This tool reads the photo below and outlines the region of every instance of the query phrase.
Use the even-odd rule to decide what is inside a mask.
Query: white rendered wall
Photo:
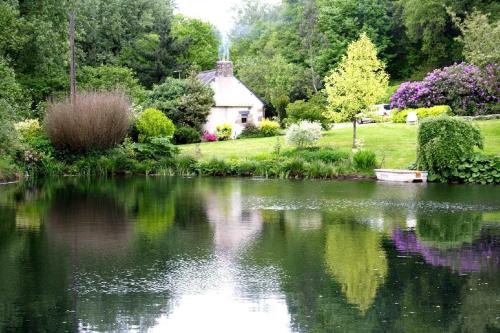
[[[241,123],[241,112],[249,112],[247,119],[247,123],[251,123],[258,125],[264,117],[264,104],[244,85],[240,81],[234,77],[217,77],[211,85],[215,93],[214,98],[216,106],[212,108],[203,130],[210,133],[215,133],[217,125],[231,124],[233,128],[233,138],[239,136],[246,125]]]

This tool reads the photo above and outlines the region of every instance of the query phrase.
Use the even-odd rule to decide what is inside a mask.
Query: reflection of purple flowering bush
[[[483,114],[488,112],[493,104],[498,103],[499,99],[499,81],[498,79],[499,65],[489,65],[483,70],[476,66],[464,63],[460,63],[430,72],[423,81],[403,83],[391,98],[391,106],[398,109],[427,107],[437,105],[448,105],[452,107],[454,113],[461,115]]]
[[[500,263],[500,247],[496,238],[475,240],[472,244],[464,244],[457,248],[442,250],[427,246],[421,243],[413,231],[403,231],[398,228],[392,233],[392,239],[398,251],[413,254],[421,254],[426,262],[434,266],[441,266],[450,267],[453,271],[464,272],[492,271],[494,272],[498,270]]]

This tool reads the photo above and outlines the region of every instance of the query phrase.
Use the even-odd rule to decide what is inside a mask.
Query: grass
[[[358,125],[358,138],[363,142],[364,148],[372,150],[376,153],[379,160],[384,168],[403,168],[414,162],[416,158],[416,140],[417,126],[403,124],[383,123],[379,124]],[[247,157],[253,157],[273,152],[277,140],[276,136],[269,138],[253,138],[219,142],[208,142],[200,144],[201,158],[205,160],[216,158],[223,159]],[[479,127],[485,138],[485,153],[500,155],[500,120],[491,120],[487,121],[474,121]],[[345,127],[325,132],[320,142],[320,146],[327,146],[337,148],[350,149],[352,144],[352,127]],[[179,146],[183,155],[196,155],[196,144]],[[291,149],[285,145],[284,137],[278,137],[284,150]]]

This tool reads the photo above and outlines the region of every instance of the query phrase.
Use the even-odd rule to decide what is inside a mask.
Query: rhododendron
[[[444,68],[435,70],[431,72],[421,81],[403,83],[391,98],[391,107],[400,109],[426,107],[438,105],[448,105],[452,107],[454,113],[460,115],[471,115],[488,113],[493,105],[498,102],[499,94],[498,65],[489,65],[484,69],[465,63],[460,63]]]

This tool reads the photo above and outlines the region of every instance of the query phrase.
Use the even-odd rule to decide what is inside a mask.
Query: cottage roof
[[[265,104],[258,96],[241,81],[231,74],[230,76],[223,76],[217,75],[217,70],[211,70],[207,71],[201,72],[196,77],[205,84],[210,86],[214,90],[216,106],[231,107],[251,107],[258,103],[263,107]]]
[[[216,71],[215,69],[213,70],[206,71],[200,72],[197,76],[197,78],[205,84],[209,84],[211,83],[215,80],[216,76]]]

